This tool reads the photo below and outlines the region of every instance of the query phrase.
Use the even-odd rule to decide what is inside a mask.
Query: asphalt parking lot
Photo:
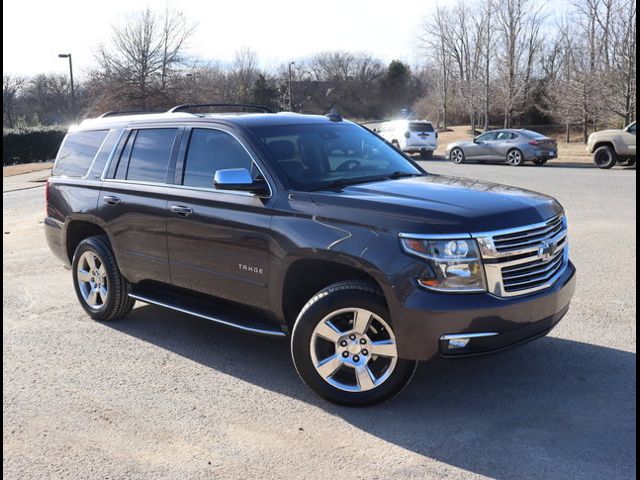
[[[43,189],[38,183],[3,193],[3,478],[20,479],[201,479],[445,479],[635,479],[636,441],[636,171],[625,167],[603,172],[587,164],[517,168],[500,165],[455,165],[436,159],[424,164],[433,172],[489,180],[532,189],[556,196],[566,208],[570,221],[572,257],[579,270],[578,289],[569,314],[548,337],[496,356],[454,361],[439,360],[421,366],[408,390],[391,402],[369,409],[348,409],[328,404],[314,396],[295,375],[286,341],[251,336],[189,316],[141,304],[125,320],[103,324],[90,321],[76,301],[70,275],[47,250],[42,233]]]

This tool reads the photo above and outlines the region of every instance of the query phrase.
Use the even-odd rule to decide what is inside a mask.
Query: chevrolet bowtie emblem
[[[557,245],[554,243],[544,240],[546,241],[542,241],[538,251],[538,256],[544,260],[548,260],[556,253],[557,249]]]

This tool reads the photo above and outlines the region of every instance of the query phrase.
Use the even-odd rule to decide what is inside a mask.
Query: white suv
[[[438,133],[434,128],[431,122],[419,120],[396,120],[382,123],[374,130],[386,140],[404,152],[409,153],[420,153],[423,159],[431,158],[438,145]]]

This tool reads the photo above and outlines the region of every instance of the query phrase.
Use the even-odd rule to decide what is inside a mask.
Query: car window
[[[636,124],[632,124],[628,129],[628,132],[634,135],[636,135]]]
[[[409,125],[409,130],[412,132],[434,132],[434,129],[432,124],[428,122],[411,122]]]
[[[522,133],[531,138],[538,140],[543,140],[547,138],[545,135],[529,130],[523,130]]]
[[[479,142],[484,142],[493,140],[496,134],[495,132],[488,132],[479,136],[476,140]]]
[[[52,173],[54,176],[81,177],[85,176],[92,163],[94,158],[110,130],[100,130],[98,131],[87,131],[74,133],[70,133],[66,136],[58,153],[54,168]]]
[[[251,131],[266,148],[282,173],[293,187],[305,190],[313,190],[334,182],[345,182],[350,183],[370,181],[371,178],[383,179],[393,175],[418,175],[422,174],[414,165],[395,149],[364,128],[347,122],[331,124],[309,124],[251,127]]]
[[[192,130],[186,157],[183,179],[183,185],[209,188],[213,187],[213,179],[216,171],[224,169],[243,168],[251,170],[254,177],[258,174],[258,170],[254,168],[252,159],[243,146],[231,135],[223,131],[210,129],[196,129]]]
[[[513,133],[509,132],[501,132],[497,134],[496,139],[496,140],[501,141],[509,140],[515,138],[515,136]]]
[[[176,135],[178,129],[172,128],[159,128],[157,129],[144,129],[138,130],[132,145],[130,159],[128,165],[126,176],[127,180],[143,181],[147,182],[162,183],[166,182],[167,175],[172,149]]]

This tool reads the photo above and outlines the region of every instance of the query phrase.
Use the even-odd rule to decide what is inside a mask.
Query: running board
[[[276,325],[267,322],[249,321],[238,312],[234,312],[232,308],[220,305],[216,305],[212,302],[204,301],[200,299],[187,297],[173,292],[157,291],[150,289],[135,289],[128,293],[128,296],[136,300],[188,314],[250,333],[271,336],[283,337],[287,334]]]

